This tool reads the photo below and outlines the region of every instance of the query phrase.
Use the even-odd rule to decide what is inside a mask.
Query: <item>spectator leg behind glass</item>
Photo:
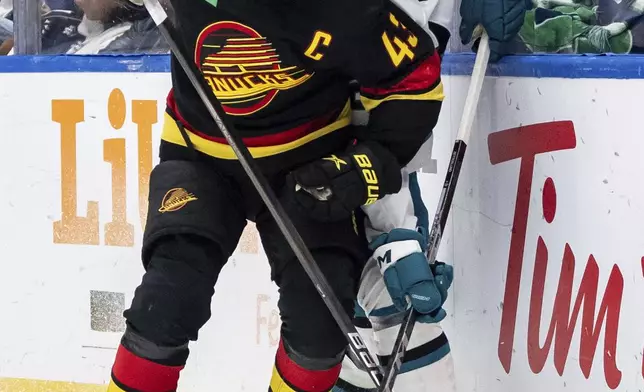
[[[11,50],[13,46],[13,22],[3,17],[0,17],[0,55],[7,55]]]

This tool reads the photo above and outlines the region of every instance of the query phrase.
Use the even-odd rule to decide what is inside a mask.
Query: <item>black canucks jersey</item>
[[[392,151],[403,166],[410,160],[435,125],[443,94],[440,78],[440,60],[427,33],[391,2],[376,0],[218,0],[215,7],[208,2],[170,0],[173,6],[173,18],[186,53],[190,54],[254,157],[282,166],[289,162],[301,162],[312,159],[346,145],[350,138],[375,140]],[[162,139],[167,144],[186,146],[177,123],[186,130],[195,148],[203,153],[222,160],[237,159],[174,58],[172,68],[173,90],[169,93],[167,113]],[[371,113],[368,126],[358,129],[350,126],[351,111],[349,83],[353,80],[359,81],[363,105]]]

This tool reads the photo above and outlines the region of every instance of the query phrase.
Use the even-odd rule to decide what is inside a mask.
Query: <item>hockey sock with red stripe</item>
[[[295,363],[288,355],[281,340],[280,342],[277,353],[269,390],[271,392],[330,392],[339,376],[341,364],[338,364],[329,369],[323,370],[308,370]]]
[[[169,392],[176,391],[180,372],[185,366],[172,366],[162,365],[140,357],[136,355],[120,344],[118,349],[115,362],[112,371],[112,375],[110,384],[108,388],[108,392]]]

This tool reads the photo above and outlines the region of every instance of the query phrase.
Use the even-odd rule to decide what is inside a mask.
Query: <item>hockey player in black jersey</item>
[[[371,253],[361,228],[360,206],[369,206],[402,188],[402,171],[435,127],[443,97],[439,57],[432,37],[391,1],[355,0],[350,1],[222,0],[215,2],[170,0],[171,15],[185,53],[190,53],[277,194],[347,313],[352,313],[362,270]],[[281,336],[269,391],[330,392],[338,378],[347,342],[271,217],[179,65],[172,58],[172,79],[160,149],[160,163],[151,173],[148,217],[141,254],[146,271],[126,314],[127,326],[115,359],[109,392],[163,392],[176,390],[179,377],[189,355],[188,344],[210,317],[210,302],[220,270],[234,250],[247,220],[256,222],[280,294]],[[349,81],[359,80],[363,105],[371,113],[367,126],[350,125]],[[436,291],[432,269],[418,262],[413,285],[400,287],[400,296],[419,290]],[[445,298],[415,294],[412,305],[425,314],[438,312]],[[322,202],[301,189],[309,187],[331,189],[332,197]]]

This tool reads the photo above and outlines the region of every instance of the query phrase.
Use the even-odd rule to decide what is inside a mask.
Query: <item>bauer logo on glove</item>
[[[358,154],[353,156],[358,167],[362,169],[362,174],[367,190],[367,199],[363,205],[368,205],[373,203],[379,199],[379,191],[378,180],[377,175],[369,159],[368,155],[364,154]]]
[[[296,205],[305,210],[307,215],[318,221],[336,221],[348,218],[355,209],[363,205],[370,205],[385,195],[397,192],[400,188],[402,182],[399,165],[394,156],[385,148],[375,143],[365,143],[353,146],[344,153],[331,155],[308,164],[297,169],[290,174],[287,179],[287,197],[292,197]]]

